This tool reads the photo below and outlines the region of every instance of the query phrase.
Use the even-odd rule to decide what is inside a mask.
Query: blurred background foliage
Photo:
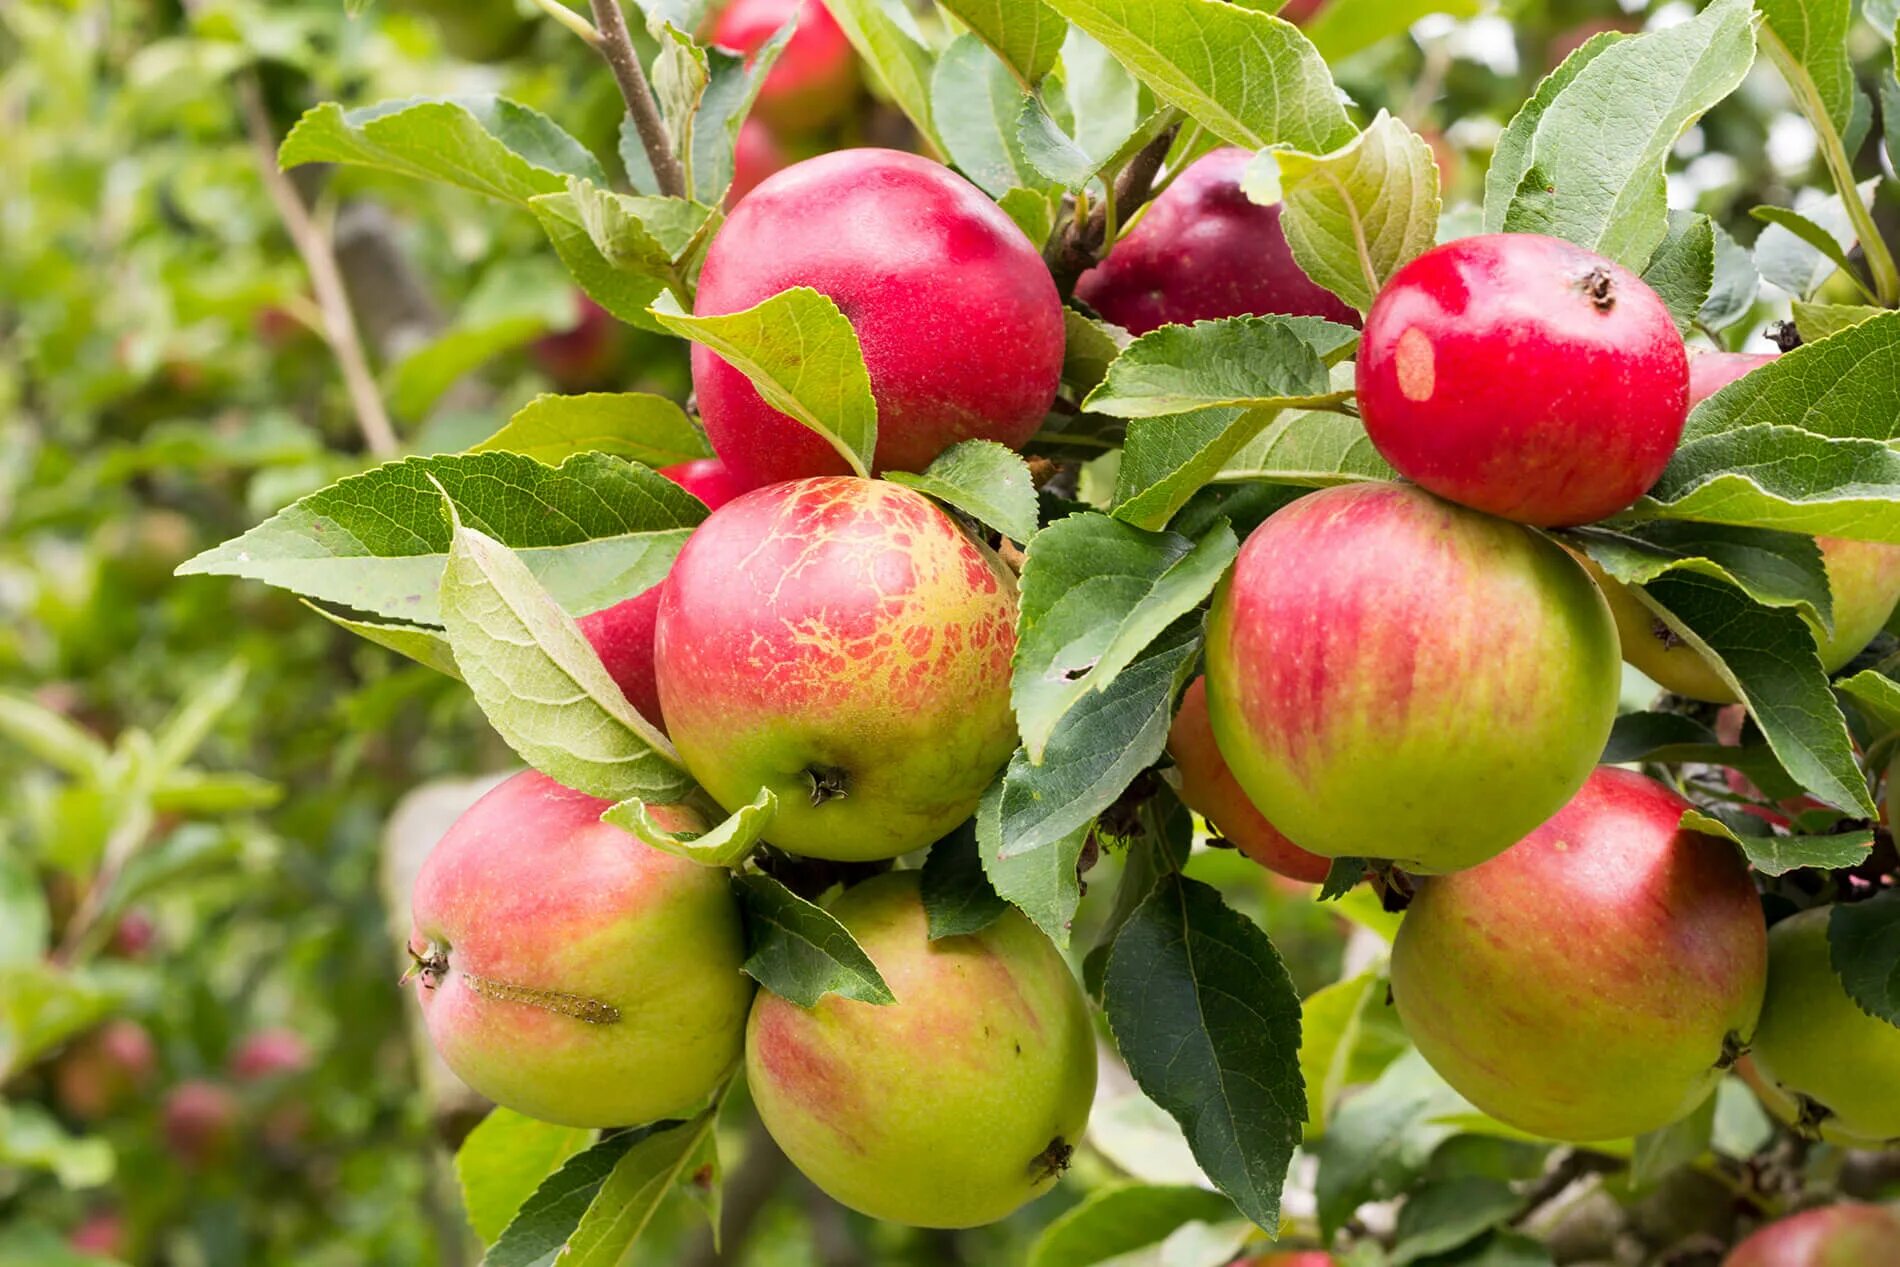
[[[0,11],[0,1083],[0,1267],[108,1260],[182,1264],[411,1264],[473,1260],[449,1157],[477,1112],[417,1056],[393,928],[406,925],[401,838],[425,848],[447,819],[425,805],[387,834],[390,812],[413,788],[504,769],[510,760],[460,685],[329,626],[284,593],[219,578],[170,579],[178,562],[375,458],[333,352],[306,265],[262,176],[266,155],[302,111],[326,99],[355,105],[414,95],[501,93],[542,110],[603,154],[613,149],[621,102],[595,55],[524,0],[7,0]],[[301,169],[288,182],[338,261],[379,391],[406,452],[456,450],[488,434],[538,391],[602,388],[688,394],[684,345],[620,326],[581,301],[527,216],[436,186],[363,172]],[[1437,137],[1450,206],[1477,201],[1489,146],[1540,75],[1590,30],[1682,17],[1688,6],[1523,0],[1465,22],[1436,16],[1339,64],[1339,81],[1368,112],[1383,106]],[[952,1236],[881,1227],[840,1211],[766,1161],[741,1103],[728,1110],[737,1169],[727,1198],[751,1223],[723,1262],[1018,1263],[1032,1233],[1093,1188],[1128,1173],[1164,1180],[1174,1155],[1141,1112],[1098,1112],[1094,1143],[1056,1195],[997,1227]],[[1815,180],[1813,140],[1765,65],[1677,147],[1672,204],[1708,211],[1744,244],[1757,235],[1747,207],[1799,203]],[[1322,908],[1231,853],[1203,852],[1193,865],[1269,928],[1307,996],[1376,958],[1383,916],[1364,902]],[[1442,1165],[1510,1177],[1535,1173],[1541,1149],[1473,1136]],[[791,152],[905,138],[898,115],[867,96],[857,114]],[[672,1239],[679,1261],[711,1260],[683,1211]],[[1362,1042],[1367,1080],[1402,1046]],[[1766,302],[1733,340],[1754,342],[1777,311]]]

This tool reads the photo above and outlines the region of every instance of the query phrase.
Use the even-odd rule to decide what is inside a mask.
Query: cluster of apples
[[[1188,689],[1169,743],[1185,800],[1264,866],[1315,881],[1336,857],[1387,858],[1424,877],[1393,954],[1395,1004],[1421,1051],[1458,1090],[1498,1119],[1556,1139],[1597,1140],[1651,1130],[1690,1111],[1753,1039],[1758,1079],[1829,1131],[1894,1138],[1900,1032],[1859,1015],[1827,968],[1808,972],[1819,912],[1768,930],[1744,861],[1728,844],[1678,829],[1687,801],[1643,775],[1595,767],[1618,705],[1619,643],[1611,606],[1578,558],[1537,530],[1614,515],[1644,493],[1673,454],[1691,401],[1691,361],[1661,299],[1626,269],[1553,238],[1495,234],[1446,244],[1399,272],[1366,317],[1357,371],[1360,407],[1373,442],[1410,483],[1362,484],[1303,496],[1252,533],[1213,604],[1205,676]],[[430,1033],[452,1069],[495,1101],[558,1123],[606,1127],[689,1115],[742,1063],[762,1119],[787,1156],[833,1198],[879,1218],[926,1226],[969,1226],[1001,1218],[1052,1183],[1085,1126],[1096,1074],[1092,1029],[1081,991],[1056,948],[1014,911],[978,934],[930,941],[915,871],[894,870],[845,890],[829,907],[876,963],[897,1001],[882,1007],[831,995],[806,1008],[751,984],[739,915],[725,874],[651,849],[599,821],[604,803],[527,771],[490,792],[437,845],[417,882],[410,953]],[[717,458],[662,472],[712,506],[661,585],[580,621],[612,675],[719,807],[734,812],[770,789],[780,806],[765,839],[786,854],[851,863],[884,862],[929,845],[965,821],[1018,742],[1008,693],[1017,613],[1015,576],[991,548],[923,495],[885,480],[854,478],[826,441],[770,406],[740,371],[698,346],[692,364],[698,409]],[[696,313],[738,312],[795,285],[826,293],[853,322],[878,405],[877,470],[918,470],[955,442],[979,437],[1020,449],[1057,396],[1064,348],[1062,301],[1036,248],[984,194],[936,162],[862,148],[807,159],[767,179],[735,207],[706,255]],[[1139,334],[1165,323],[1271,312],[1359,320],[1297,269],[1272,208],[1240,193],[1241,151],[1216,151],[1188,167],[1077,290],[1097,312]],[[1861,1032],[1870,1078],[1808,1058]],[[655,807],[661,828],[705,830],[695,809]]]

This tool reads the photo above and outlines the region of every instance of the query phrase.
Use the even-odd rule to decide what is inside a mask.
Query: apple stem
[[[612,70],[647,155],[661,193],[672,197],[687,197],[684,171],[667,138],[665,128],[646,76],[633,47],[618,0],[590,0],[599,39],[596,46]]]

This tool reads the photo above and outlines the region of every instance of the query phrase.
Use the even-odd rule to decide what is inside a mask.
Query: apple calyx
[[[1720,1056],[1714,1066],[1717,1070],[1726,1071],[1734,1067],[1737,1063],[1749,1051],[1749,1045],[1743,1037],[1734,1031],[1729,1031],[1724,1037]]]
[[[1038,1181],[1055,1178],[1067,1171],[1075,1149],[1060,1134],[1050,1140],[1050,1144],[1031,1161],[1031,1171]]]
[[[811,804],[815,809],[834,799],[843,799],[847,796],[848,776],[842,768],[812,764],[801,773],[811,787]]]
[[[1615,282],[1612,273],[1605,267],[1599,265],[1590,269],[1582,278],[1582,289],[1590,298],[1594,306],[1599,312],[1608,313],[1614,310],[1616,305]]]

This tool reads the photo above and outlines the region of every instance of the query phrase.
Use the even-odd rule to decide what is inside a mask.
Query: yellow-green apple
[[[1510,1126],[1555,1139],[1593,1142],[1657,1129],[1689,1113],[1709,1094],[1756,1030],[1767,972],[1767,934],[1759,900],[1740,850],[1725,840],[1680,829],[1689,803],[1666,786],[1634,772],[1602,766],[1562,810],[1509,850],[1476,868],[1422,882],[1395,939],[1391,967],[1392,994],[1407,1033],[1440,1075],[1479,1109]]]
[[[1847,1203],[1809,1210],[1764,1226],[1734,1248],[1723,1262],[1723,1267],[1873,1267],[1900,1262],[1900,1217],[1888,1208],[1869,1204]]]
[[[1330,860],[1304,851],[1271,824],[1249,800],[1220,753],[1208,715],[1204,678],[1196,678],[1184,693],[1169,734],[1167,748],[1177,767],[1182,802],[1205,818],[1216,831],[1253,861],[1285,877],[1309,883],[1324,881],[1330,868]]]
[[[1831,907],[1815,907],[1782,920],[1770,932],[1767,994],[1750,1058],[1754,1072],[1777,1093],[1762,1095],[1769,1107],[1810,1134],[1842,1144],[1871,1148],[1890,1146],[1900,1138],[1900,1028],[1868,1014],[1853,1001],[1832,966],[1827,935]]]
[[[1322,490],[1282,508],[1250,535],[1215,599],[1208,635],[1206,700],[1220,751],[1252,803],[1289,838],[1314,855],[1389,858],[1427,874],[1474,865],[1508,847],[1565,804],[1592,771],[1615,717],[1620,677],[1614,627],[1596,586],[1565,551],[1529,529],[1453,505],[1409,485],[1376,483]]]
[[[889,872],[845,891],[830,908],[875,963],[897,1001],[881,1006],[829,994],[809,1010],[762,990],[755,1001],[745,1040],[748,1084],[761,1117],[779,1147],[803,1173],[835,1200],[874,1218],[918,1226],[969,1227],[1001,1219],[1053,1185],[1086,1126],[1095,1085],[1096,1059],[1087,1006],[1067,965],[1053,945],[1013,908],[979,933],[929,941],[917,871]]]
[[[859,78],[855,54],[845,33],[820,0],[731,0],[714,21],[710,39],[715,45],[750,55],[792,18],[797,17],[797,27],[763,82],[753,108],[754,116],[787,133],[810,131],[828,124],[850,109],[857,97]]]
[[[725,808],[735,811],[769,787],[779,802],[766,839],[793,853],[852,862],[894,857],[936,840],[967,818],[1018,742],[1008,694],[1017,600],[1014,578],[995,556],[925,496],[890,482],[830,476],[769,486],[728,503],[695,529],[663,585],[656,634],[656,679],[669,733],[694,778]]]
[[[1402,475],[1460,504],[1538,526],[1587,524],[1627,508],[1657,480],[1678,445],[1688,408],[1688,356],[1668,308],[1654,290],[1623,266],[1563,240],[1534,234],[1506,233],[1461,238],[1432,249],[1401,268],[1379,293],[1368,314],[1356,362],[1358,402],[1370,441]]]
[[[833,299],[856,330],[878,408],[875,466],[881,470],[920,470],[954,442],[980,437],[1018,448],[1040,428],[1058,387],[1065,343],[1061,300],[1038,251],[1000,208],[961,176],[928,159],[884,149],[864,148],[828,153],[793,165],[763,181],[734,208],[709,249],[696,294],[695,313],[703,317],[745,310],[790,287],[812,287]],[[849,466],[823,437],[765,403],[746,376],[703,345],[692,350],[693,379],[702,419],[714,449],[736,476],[753,486],[807,476],[845,473]]]
[[[707,1099],[738,1060],[752,987],[741,971],[744,950],[738,911],[724,873],[653,849],[598,819],[609,803],[564,788],[539,772],[525,771],[498,785],[458,819],[426,859],[414,889],[410,946],[419,1001],[431,1039],[451,1069],[477,1091],[499,1103],[543,1120],[585,1128],[637,1124],[690,1113]],[[665,830],[705,830],[705,822],[681,807],[653,807],[654,817]]]
[[[1240,185],[1252,151],[1227,146],[1193,161],[1149,206],[1132,229],[1114,245],[1106,259],[1077,280],[1076,295],[1110,321],[1139,336],[1165,324],[1182,324],[1249,314],[1312,315],[1357,326],[1360,315],[1331,292],[1309,279],[1296,263],[1281,226],[1282,205],[1255,204]]]

